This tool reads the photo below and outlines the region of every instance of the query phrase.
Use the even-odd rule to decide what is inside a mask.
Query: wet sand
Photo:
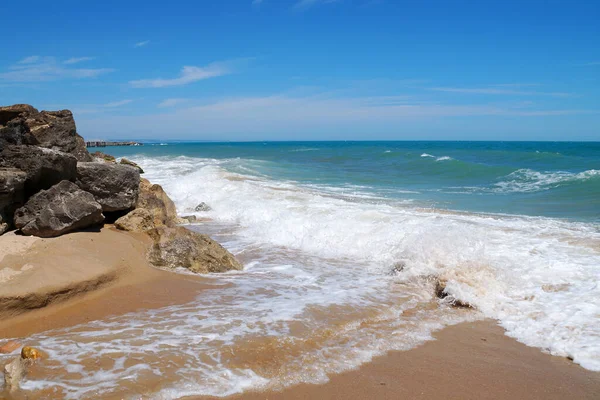
[[[389,353],[358,369],[330,377],[330,382],[321,385],[301,384],[279,392],[246,393],[228,397],[232,400],[277,399],[477,399],[600,399],[600,373],[588,371],[566,359],[545,354],[538,349],[528,347],[504,335],[504,331],[491,320],[472,323],[466,323],[444,329],[435,335],[436,339],[409,351]],[[126,272],[109,285],[56,304],[0,321],[0,338],[25,337],[34,333],[69,326],[131,312],[190,302],[198,295],[210,295],[210,291],[219,289],[207,285],[202,277],[177,274],[152,268],[140,260],[145,247],[140,246],[137,251],[142,253],[124,256],[127,265]],[[96,251],[111,251],[111,239],[106,241],[94,240]],[[188,399],[210,399],[207,397],[189,397]],[[73,264],[82,260],[72,259]],[[85,234],[82,239],[90,240]]]

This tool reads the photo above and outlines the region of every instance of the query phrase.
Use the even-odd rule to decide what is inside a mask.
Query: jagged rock
[[[24,185],[25,196],[26,198],[34,194],[43,189],[47,189],[63,180],[75,181],[77,170],[77,161],[74,156],[58,151],[40,147],[27,145],[6,146],[0,153],[0,167],[11,168],[16,168],[26,173],[26,179]]]
[[[116,163],[116,159],[114,156],[98,151],[95,152],[90,155],[96,160],[99,160],[110,163]]]
[[[37,113],[31,113],[27,115],[26,121],[31,133],[37,140],[39,146],[62,151],[74,155],[78,161],[92,161],[92,158],[88,152],[83,138],[77,133],[74,119],[70,110],[61,110],[59,111],[44,111]]]
[[[124,216],[116,220],[114,224],[118,229],[127,231],[140,232],[144,232],[155,228],[156,226],[153,215],[146,209],[142,208],[137,208]]]
[[[140,181],[138,202],[137,200],[136,208],[143,208],[147,210],[153,215],[154,223],[157,227],[162,225],[173,226],[178,222],[177,211],[175,205],[160,185],[151,183],[146,179],[142,178]]]
[[[128,166],[115,164],[88,162],[81,162],[77,164],[77,177],[76,182],[79,187],[93,195],[97,202],[101,204],[103,212],[112,212],[132,209],[135,206],[138,199],[140,180],[139,172],[135,168]]]
[[[467,303],[455,298],[455,297],[450,295],[447,291],[446,287],[447,283],[445,280],[439,279],[436,282],[435,291],[435,295],[440,299],[446,299],[450,300],[450,304],[455,307],[462,308],[473,308],[472,304]]]
[[[194,209],[194,211],[199,212],[204,212],[211,211],[212,209],[209,205],[203,202],[199,203]]]
[[[193,215],[188,215],[190,216],[183,216],[179,218],[187,223],[192,223],[197,221],[197,217]]]
[[[24,203],[24,185],[27,175],[25,172],[12,168],[0,168],[0,235],[6,232],[12,227],[14,211]]]
[[[27,115],[39,112],[31,106],[22,104],[18,104],[12,106],[0,107],[0,150],[7,145],[34,145],[38,144],[37,139],[31,133],[29,127],[26,122]]]
[[[149,254],[149,259],[152,264],[158,267],[169,268],[181,267],[197,273],[224,272],[231,270],[241,270],[242,266],[233,255],[216,242],[206,235],[191,231],[183,227],[159,227],[148,232],[154,243]]]
[[[68,181],[63,181],[47,190],[43,190],[31,197],[24,206],[16,210],[14,217],[15,226],[24,234],[41,237],[55,237],[71,231],[84,228],[101,223],[104,219],[101,205],[95,200],[93,195],[80,189],[77,185]]]
[[[14,104],[16,105],[6,106],[0,107],[0,125],[4,125],[11,120],[12,120],[21,116],[25,116],[29,114],[38,113],[38,110],[30,105],[24,104]]]
[[[134,167],[138,169],[140,174],[143,174],[144,172],[142,168],[136,163],[125,158],[121,158],[120,163],[120,164],[127,165]]]
[[[9,393],[14,391],[18,389],[19,385],[22,380],[26,375],[28,370],[31,366],[33,364],[33,360],[29,359],[24,359],[20,357],[15,358],[9,363],[4,366],[4,389]]]

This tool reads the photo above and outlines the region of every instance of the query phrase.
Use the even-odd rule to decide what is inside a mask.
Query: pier
[[[144,144],[143,143],[131,141],[118,142],[112,141],[86,141],[86,147],[97,147],[118,146],[141,146]]]

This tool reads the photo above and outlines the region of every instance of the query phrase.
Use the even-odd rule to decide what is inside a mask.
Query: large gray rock
[[[77,133],[74,119],[70,110],[62,110],[60,111],[44,111],[37,113],[28,114],[26,121],[31,133],[37,141],[39,146],[57,150],[71,154],[76,157],[78,161],[92,161],[92,158],[86,148],[84,139]]]
[[[24,144],[33,145],[37,144],[37,139],[31,133],[29,127],[26,122],[27,115],[38,112],[36,109],[28,105],[20,104],[0,108],[0,150],[8,145],[22,145]]]
[[[93,195],[80,189],[77,185],[68,181],[63,181],[47,190],[43,190],[30,198],[24,206],[16,210],[14,218],[15,225],[23,234],[41,237],[56,237],[65,233],[95,225],[101,223],[104,219],[101,205],[95,200]]]
[[[206,235],[191,231],[183,227],[169,227],[163,226],[151,230],[147,232],[154,242],[149,255],[149,261],[155,266],[165,268],[174,268],[181,267],[197,273],[225,272],[231,270],[241,270],[242,266],[235,257],[219,244]]]
[[[26,198],[36,193],[40,190],[47,189],[63,180],[69,180],[74,181],[77,174],[77,161],[74,156],[58,151],[35,146],[23,145],[17,146],[7,146],[0,153],[0,167],[11,168],[16,168],[26,173],[25,188],[24,186]]]
[[[24,196],[24,185],[27,175],[25,172],[12,168],[0,168],[0,235],[4,233],[11,228],[15,209],[23,205],[25,199]]]
[[[127,210],[134,208],[138,199],[140,180],[140,176],[138,170],[133,167],[123,165],[106,163],[90,162],[81,162],[77,164],[77,176],[76,183],[82,189],[88,192],[92,193],[97,202],[101,204],[103,212],[111,212]]]

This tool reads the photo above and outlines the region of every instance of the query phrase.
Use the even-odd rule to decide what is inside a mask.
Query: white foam
[[[156,158],[132,158],[143,167],[149,180],[163,185],[180,210],[191,209],[203,201],[213,208],[205,214],[215,221],[198,227],[211,234],[247,263],[244,271],[210,276],[209,283],[217,287],[191,304],[122,317],[31,337],[29,342],[46,350],[54,364],[43,365],[51,371],[71,365],[81,378],[25,382],[28,390],[62,386],[67,398],[87,398],[114,391],[119,382],[152,382],[162,387],[155,397],[169,399],[193,394],[226,395],[257,387],[277,388],[302,381],[324,382],[328,374],[354,367],[390,349],[408,349],[431,337],[431,332],[446,325],[484,316],[498,319],[512,337],[557,355],[569,356],[587,369],[600,370],[600,285],[600,230],[597,225],[538,218],[428,212],[315,186],[309,187],[239,173],[266,167],[258,161],[234,159]],[[237,349],[253,340],[273,340],[276,349],[319,338],[316,333],[332,328],[330,320],[337,321],[334,332],[314,350],[281,352],[276,359],[281,377],[230,363],[228,349]],[[419,309],[418,305],[432,300],[432,275],[447,279],[447,290],[457,298],[475,305],[482,314],[442,307],[435,310]],[[141,361],[130,366],[115,355],[114,367],[102,373],[84,368],[83,360],[130,352]],[[160,357],[182,358],[186,363],[163,365]],[[164,374],[177,373],[178,382],[162,382]],[[395,275],[389,273],[399,261],[405,266]],[[420,310],[411,318],[403,313],[407,310]],[[370,188],[355,188],[366,193]]]
[[[588,170],[577,173],[563,171],[549,172],[540,172],[529,169],[520,169],[507,176],[505,180],[498,182],[495,186],[494,191],[506,193],[515,192],[534,192],[551,189],[565,183],[580,181],[586,181],[590,179],[600,177],[600,170]]]
[[[426,157],[436,157],[432,155],[427,153],[423,153],[422,155],[421,153],[421,157],[425,158]]]

